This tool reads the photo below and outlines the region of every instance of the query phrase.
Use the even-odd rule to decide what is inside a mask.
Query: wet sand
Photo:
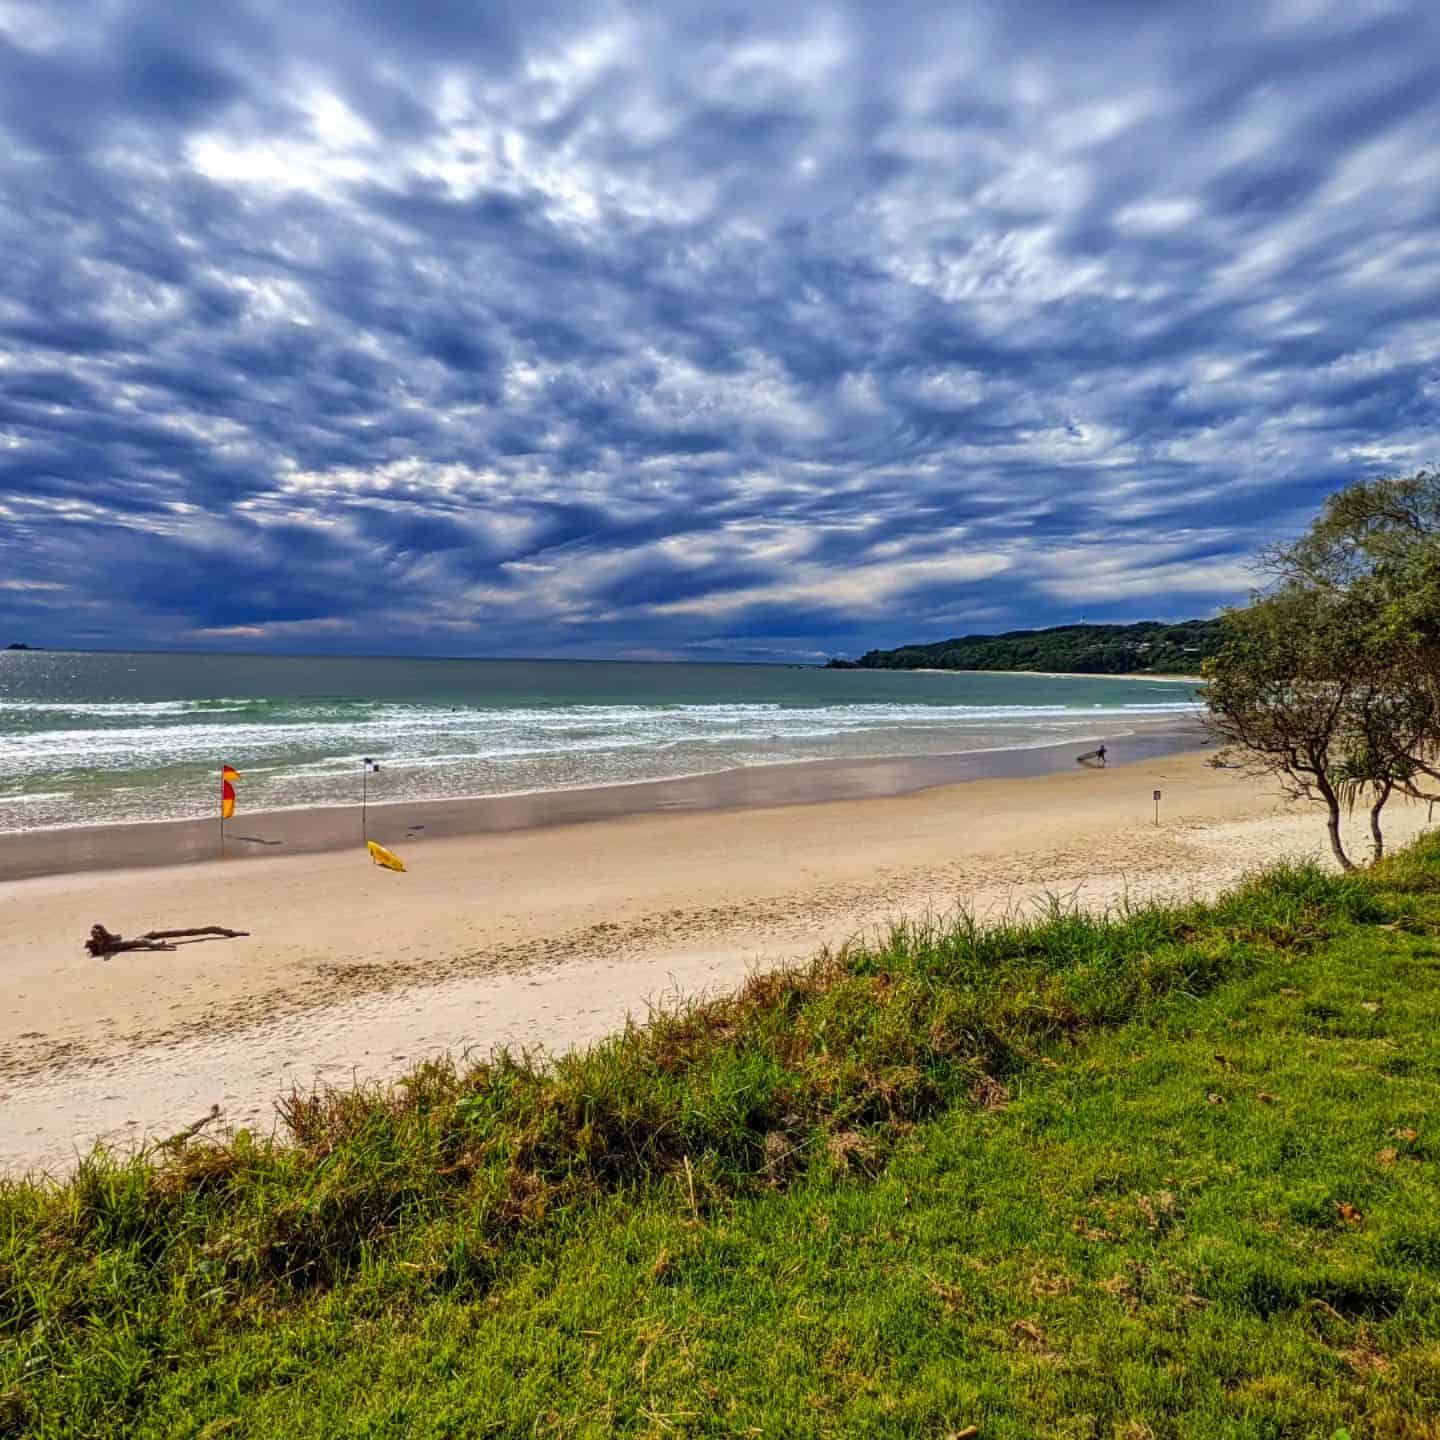
[[[9,1003],[0,1017],[0,1168],[64,1170],[97,1136],[123,1146],[175,1131],[219,1104],[228,1123],[270,1131],[276,1092],[289,1086],[388,1078],[437,1051],[504,1044],[557,1050],[602,1036],[657,999],[735,985],[751,967],[797,960],[899,917],[971,907],[983,916],[1026,907],[1047,890],[1102,909],[1127,897],[1212,894],[1247,870],[1284,854],[1323,854],[1323,824],[1235,771],[1211,769],[1191,751],[1109,767],[1019,778],[987,779],[866,799],[638,814],[476,834],[393,840],[412,868],[402,876],[371,866],[360,848],[47,876],[0,885],[0,967]],[[129,935],[154,927],[217,923],[251,931],[248,937],[92,960],[80,945],[94,921]],[[1420,829],[1425,808],[1395,808],[1391,824],[1397,844]],[[1150,795],[1163,791],[1158,828]]]

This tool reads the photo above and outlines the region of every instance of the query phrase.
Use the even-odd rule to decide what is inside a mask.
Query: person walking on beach
[[[1103,742],[1098,748],[1095,753],[1101,767],[1105,767],[1106,763],[1107,747]]]

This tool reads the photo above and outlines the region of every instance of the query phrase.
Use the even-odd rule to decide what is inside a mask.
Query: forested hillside
[[[999,635],[973,635],[927,644],[869,651],[857,661],[830,661],[832,667],[1070,672],[1097,674],[1144,673],[1194,674],[1219,644],[1220,621],[1212,619],[1174,623],[1142,622],[1126,625],[1082,624],[1009,632]]]

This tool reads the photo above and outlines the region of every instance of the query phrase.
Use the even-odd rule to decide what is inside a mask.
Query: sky
[[[1049,623],[1205,616],[1249,592],[1255,548],[1303,525],[1322,497],[1350,480],[1434,463],[1440,366],[1440,5],[1379,0],[1212,0],[1205,5],[1002,3],[455,4],[452,0],[0,0],[0,639],[63,646],[807,661],[886,645]]]

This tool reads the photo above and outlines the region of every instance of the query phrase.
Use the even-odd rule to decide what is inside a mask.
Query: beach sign
[[[371,757],[364,757],[361,762],[362,770],[362,840],[368,842],[368,822],[367,818],[368,792],[367,782],[369,773],[378,773],[380,769],[380,763]]]
[[[388,869],[403,873],[408,869],[402,860],[391,851],[373,841],[367,841],[367,848],[374,863]]]
[[[1161,789],[1155,788],[1152,796],[1155,806],[1155,819],[1154,823],[1158,828],[1159,820],[1159,804],[1162,797]]]
[[[361,762],[362,766],[362,837],[373,863],[394,871],[404,873],[407,868],[402,860],[391,851],[368,838],[367,809],[368,795],[366,783],[369,774],[378,773],[381,767],[380,762],[371,757],[363,757]]]

